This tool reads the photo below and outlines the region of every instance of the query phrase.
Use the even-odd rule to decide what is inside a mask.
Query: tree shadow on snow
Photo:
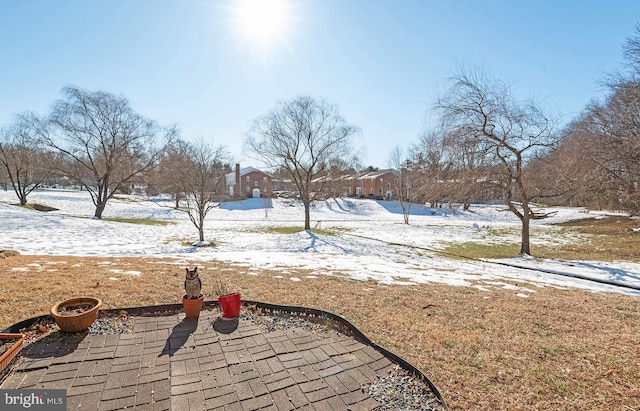
[[[321,239],[315,234],[310,230],[305,230],[311,240],[311,242],[308,246],[304,247],[301,251],[306,252],[315,252],[313,253],[319,252],[316,247],[318,242],[332,247],[337,249],[346,254],[351,254],[351,251],[341,246],[334,242],[328,241],[324,238]]]
[[[438,215],[445,216],[451,214],[458,214],[455,210],[448,208],[436,208],[428,207],[425,205],[419,204],[411,204],[409,215]],[[402,208],[398,201],[390,200],[375,200],[380,206],[390,213],[397,214],[403,214]]]
[[[236,201],[231,201],[220,203],[219,208],[226,210],[256,210],[268,208],[270,209],[273,208],[273,203],[271,198],[249,198],[244,200]]]
[[[635,289],[640,290],[640,275],[618,268],[601,265],[596,263],[582,262],[573,262],[572,260],[571,264],[577,267],[582,267],[594,270],[604,271],[604,272],[608,273],[607,281],[619,285],[628,286]]]

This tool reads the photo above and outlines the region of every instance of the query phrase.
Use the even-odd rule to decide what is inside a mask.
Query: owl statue
[[[201,289],[202,283],[200,278],[197,272],[197,267],[194,267],[193,271],[188,269],[190,268],[186,268],[186,278],[184,283],[186,295],[186,299],[197,299],[202,297]]]

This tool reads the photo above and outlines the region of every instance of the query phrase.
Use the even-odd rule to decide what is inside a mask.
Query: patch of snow
[[[409,225],[403,224],[403,215],[398,202],[360,199],[333,199],[313,204],[311,225],[334,231],[330,236],[303,230],[304,212],[300,201],[273,199],[268,209],[263,198],[224,203],[210,211],[205,222],[205,238],[216,246],[207,247],[185,246],[184,240],[197,238],[197,231],[186,214],[173,208],[173,199],[163,196],[150,199],[137,196],[124,196],[110,200],[103,213],[104,217],[152,219],[171,223],[164,225],[140,225],[93,219],[94,205],[86,191],[40,190],[29,195],[29,201],[54,207],[57,211],[41,212],[13,206],[15,193],[0,190],[0,248],[17,249],[21,254],[42,255],[112,257],[148,257],[165,258],[167,264],[180,265],[221,261],[249,268],[252,274],[260,274],[267,270],[287,275],[301,269],[320,275],[346,276],[354,279],[389,284],[414,284],[443,283],[458,286],[472,286],[487,291],[500,284],[519,284],[513,289],[525,295],[535,288],[550,286],[560,289],[577,287],[597,292],[617,292],[640,296],[640,264],[627,262],[564,261],[530,258],[478,261],[445,258],[437,252],[452,243],[495,241],[490,230],[500,230],[500,240],[519,241],[520,220],[499,205],[475,205],[468,212],[460,208],[433,208],[417,205],[413,207]],[[552,218],[532,221],[532,243],[560,244],[575,240],[550,224],[582,218],[597,218],[608,214],[579,208],[554,207],[547,210],[556,212]],[[273,227],[301,227],[296,234],[276,234]],[[588,281],[613,281],[614,285]],[[29,271],[34,267],[23,267],[18,271]],[[100,260],[100,266],[112,263]],[[302,281],[297,277],[291,277],[291,281]],[[625,284],[639,289],[623,288]]]
[[[118,269],[113,269],[109,270],[109,271],[114,273],[132,275],[134,276],[138,276],[142,273],[141,272],[132,270],[126,271]]]

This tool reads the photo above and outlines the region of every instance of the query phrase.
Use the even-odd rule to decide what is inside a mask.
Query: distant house
[[[354,179],[356,183],[354,191],[356,196],[361,197],[370,197],[390,200],[397,198],[399,192],[401,175],[399,171],[392,169],[391,169],[368,172]]]
[[[316,192],[320,193],[322,198],[339,197],[352,197],[356,195],[355,190],[357,183],[358,173],[350,173],[334,176],[324,175],[313,180],[312,182],[315,186]]]
[[[257,198],[262,197],[272,197],[274,189],[272,176],[264,172],[253,167],[246,167],[241,169],[239,164],[236,164],[234,172],[227,174],[226,179],[229,194],[233,197]]]
[[[345,174],[337,176],[331,176],[327,175],[316,178],[313,182],[318,187],[317,191],[322,193],[322,197],[326,198],[331,197],[364,197],[390,200],[398,197],[401,175],[399,171],[391,169],[377,171]]]

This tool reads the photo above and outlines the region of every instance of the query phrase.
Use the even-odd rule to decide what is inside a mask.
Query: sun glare
[[[263,49],[277,42],[283,41],[286,36],[291,17],[290,14],[289,6],[286,0],[237,0],[234,10],[235,18],[235,23],[242,37]]]

